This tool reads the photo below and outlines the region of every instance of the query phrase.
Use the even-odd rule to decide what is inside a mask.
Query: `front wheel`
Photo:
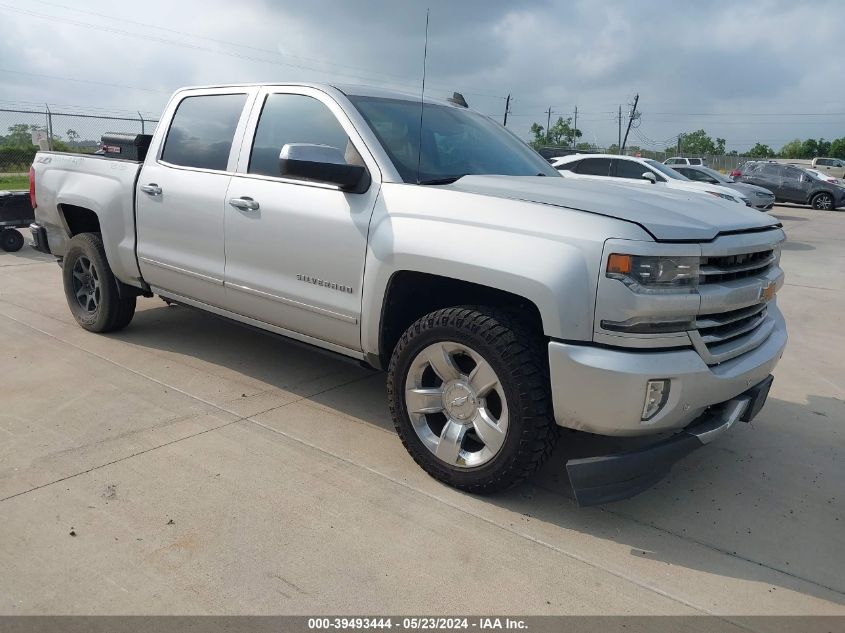
[[[388,398],[395,426],[404,445],[416,462],[431,476],[454,487],[475,493],[490,493],[512,486],[535,472],[551,452],[558,432],[552,417],[547,365],[542,339],[519,321],[502,312],[482,307],[457,307],[436,311],[421,318],[408,328],[394,350],[388,371]]]
[[[833,209],[834,203],[833,198],[830,194],[826,193],[819,193],[814,196],[811,202],[812,208],[820,210],[829,210]]]
[[[68,305],[74,317],[81,327],[89,331],[101,333],[118,330],[127,326],[134,315],[136,304],[136,296],[120,297],[118,283],[108,264],[101,237],[93,233],[82,233],[71,239],[64,257],[62,269],[64,289]]]

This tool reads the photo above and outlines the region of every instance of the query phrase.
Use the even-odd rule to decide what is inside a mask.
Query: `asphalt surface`
[[[845,614],[845,324],[845,214],[777,206],[788,235],[782,261],[788,277],[779,297],[791,337],[766,407],[753,424],[737,424],[728,435],[677,464],[670,477],[633,500],[579,510],[568,491],[563,466],[568,455],[583,449],[583,438],[565,438],[543,472],[531,482],[493,498],[474,497],[437,484],[412,463],[393,431],[385,403],[384,375],[186,308],[169,307],[157,299],[141,299],[135,320],[126,331],[106,336],[89,334],[74,324],[65,303],[57,264],[29,248],[0,258],[0,614],[492,614]]]

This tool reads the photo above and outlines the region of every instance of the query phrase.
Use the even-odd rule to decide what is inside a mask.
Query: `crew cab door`
[[[218,306],[224,301],[224,199],[235,165],[249,110],[257,89],[231,89],[194,90],[172,100],[163,119],[171,124],[157,131],[153,140],[154,155],[148,157],[140,173],[136,195],[137,250],[140,269],[145,280],[155,289]]]
[[[229,310],[302,335],[311,336],[348,349],[360,350],[360,326],[362,287],[369,222],[381,184],[377,165],[341,107],[321,90],[302,87],[268,87],[260,91],[248,123],[237,169],[231,180],[225,198],[226,303]],[[348,163],[363,164],[370,173],[371,183],[364,193],[349,193],[327,183],[281,178],[278,159],[284,145],[298,143],[328,145],[342,151]]]

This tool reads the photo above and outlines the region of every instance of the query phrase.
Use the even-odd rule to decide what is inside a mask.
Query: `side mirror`
[[[653,184],[656,184],[657,180],[656,176],[651,171],[647,171],[642,174],[641,178],[650,182]]]
[[[282,177],[337,185],[341,190],[356,193],[363,193],[369,186],[371,177],[364,166],[346,164],[343,152],[337,148],[326,145],[299,143],[292,143],[283,145],[279,157],[279,170]]]

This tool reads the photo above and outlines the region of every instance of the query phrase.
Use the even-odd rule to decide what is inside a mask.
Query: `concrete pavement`
[[[845,214],[777,206],[789,237],[782,259],[788,280],[779,298],[792,336],[766,407],[753,425],[737,425],[728,436],[679,463],[669,478],[635,499],[598,508],[577,509],[567,489],[563,465],[568,455],[589,449],[592,440],[566,436],[541,474],[529,483],[496,497],[474,497],[443,486],[427,477],[410,459],[393,432],[385,402],[384,376],[315,351],[156,299],[141,299],[135,320],[125,332],[95,336],[77,327],[66,308],[57,264],[31,250],[0,254],[0,497],[0,614],[312,614],[325,613],[704,614],[845,614],[845,379],[842,375]]]

